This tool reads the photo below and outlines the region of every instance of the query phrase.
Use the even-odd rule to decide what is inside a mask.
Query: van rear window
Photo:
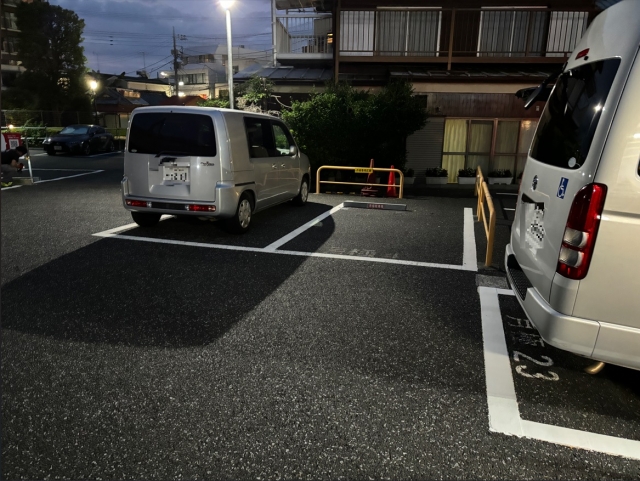
[[[216,156],[215,132],[211,117],[206,115],[163,112],[136,113],[133,117],[129,135],[129,152],[149,154],[169,153],[193,156]]]
[[[605,103],[619,66],[621,59],[608,59],[583,65],[563,73],[558,80],[539,123],[531,148],[531,157],[541,162],[558,167],[570,169],[577,169],[582,166],[587,156]]]

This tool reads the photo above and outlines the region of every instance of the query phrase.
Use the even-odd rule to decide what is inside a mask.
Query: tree
[[[80,45],[85,24],[74,12],[41,0],[34,0],[33,3],[19,2],[16,12],[17,25],[20,31],[18,39],[18,52],[26,71],[16,81],[16,92],[8,95],[15,107],[57,111],[72,110],[90,110],[91,107],[84,76],[86,72],[84,50]]]
[[[312,95],[309,101],[301,102],[294,102],[290,111],[284,111],[282,116],[292,129],[303,151],[309,156],[314,172],[320,165],[368,166],[370,159],[374,157],[376,167],[389,167],[393,164],[397,168],[402,169],[406,162],[406,139],[410,134],[423,127],[427,121],[426,105],[415,97],[411,85],[406,82],[392,82],[376,94],[357,90],[347,84],[328,84],[324,92]]]

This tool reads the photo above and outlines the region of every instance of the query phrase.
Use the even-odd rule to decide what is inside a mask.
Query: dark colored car
[[[85,155],[89,155],[93,152],[99,151],[114,152],[115,146],[113,136],[102,127],[93,125],[71,125],[64,128],[59,133],[45,139],[43,143],[43,148],[49,156],[58,153],[77,153]]]

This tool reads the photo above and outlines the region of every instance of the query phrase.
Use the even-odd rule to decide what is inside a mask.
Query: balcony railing
[[[399,57],[414,57],[409,61],[419,61],[442,62],[512,62],[549,61],[553,58],[563,59],[569,55],[586,29],[590,11],[536,9],[532,8],[488,9],[403,9],[347,10],[340,12],[339,52],[341,57],[348,57],[352,60],[371,61],[373,57],[385,58],[389,61],[408,61]]]
[[[302,58],[309,57],[331,57],[333,52],[331,40],[332,20],[331,15],[323,15],[293,16],[288,15],[277,17],[276,26],[277,56],[282,57]]]

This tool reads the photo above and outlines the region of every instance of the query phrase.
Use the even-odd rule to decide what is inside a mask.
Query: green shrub
[[[415,98],[411,85],[405,82],[392,82],[376,94],[358,90],[346,84],[333,85],[329,84],[324,92],[315,94],[306,102],[293,102],[291,110],[283,112],[282,117],[291,129],[302,151],[309,156],[313,174],[321,165],[358,166],[368,166],[371,159],[375,160],[375,167],[389,168],[393,164],[395,168],[402,169],[406,162],[406,137],[424,126],[427,118],[425,106]]]
[[[499,169],[492,171],[489,173],[489,177],[498,178],[507,178],[512,177],[512,173],[507,169]]]
[[[472,168],[466,168],[464,169],[460,169],[458,172],[458,177],[476,177],[476,170]]]
[[[447,177],[449,172],[445,169],[438,167],[433,167],[435,168],[430,168],[426,169],[425,175],[428,177]]]

